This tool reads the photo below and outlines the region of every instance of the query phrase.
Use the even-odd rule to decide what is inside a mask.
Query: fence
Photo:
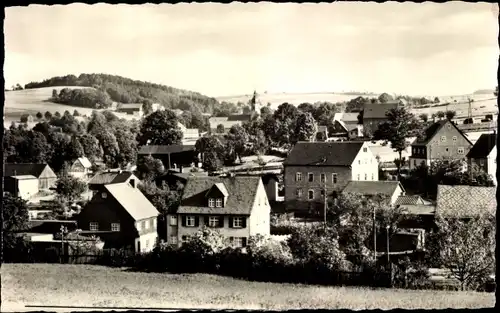
[[[105,249],[85,252],[76,250],[68,249],[66,245],[64,251],[65,252],[61,253],[61,244],[55,244],[51,245],[38,245],[27,251],[23,257],[17,261],[21,262],[36,263],[54,263],[77,264],[93,264],[116,265],[132,263],[132,260],[141,255],[130,250]]]

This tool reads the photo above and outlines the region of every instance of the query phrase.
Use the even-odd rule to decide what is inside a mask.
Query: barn
[[[3,177],[7,177],[22,176],[31,175],[35,177],[38,181],[38,187],[40,190],[49,189],[55,186],[57,180],[57,176],[48,164],[22,163],[5,163]]]

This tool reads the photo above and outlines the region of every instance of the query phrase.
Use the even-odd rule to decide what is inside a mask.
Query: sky
[[[443,3],[370,3],[354,2],[326,4],[267,3],[195,4],[92,5],[80,4],[43,6],[11,7],[5,9],[5,54],[4,75],[7,86],[43,80],[55,76],[85,73],[107,73],[199,92],[212,97],[248,94],[254,91],[271,93],[363,91],[418,95],[454,95],[471,93],[475,90],[494,88],[497,84],[498,53],[498,5],[490,3],[467,3],[454,1]]]

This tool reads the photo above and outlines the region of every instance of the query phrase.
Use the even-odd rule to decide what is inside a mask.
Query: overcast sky
[[[210,96],[249,94],[255,89],[259,92],[314,92],[352,90],[424,95],[446,95],[470,93],[477,89],[495,88],[499,55],[498,39],[497,4],[452,2],[442,3],[351,3],[326,4],[285,4],[263,3],[148,5],[95,5],[75,4],[64,6],[47,6],[11,7],[5,9],[5,57],[4,74],[7,86],[69,74],[92,73],[108,73],[200,92]]]

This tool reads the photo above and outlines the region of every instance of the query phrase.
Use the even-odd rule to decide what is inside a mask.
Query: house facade
[[[270,207],[265,188],[260,177],[244,176],[235,177],[189,177],[185,186],[181,202],[176,212],[172,212],[167,215],[167,237],[170,244],[179,246],[204,226],[216,229],[235,246],[242,247],[246,246],[249,237],[257,234],[270,235]]]
[[[461,130],[459,130],[455,124],[448,120],[442,120],[433,124],[426,129],[424,136],[415,140],[411,146],[411,155],[409,158],[410,171],[422,164],[429,166],[434,160],[465,160],[466,156],[472,147],[472,143],[470,141]]]
[[[4,191],[8,192],[15,196],[22,198],[24,200],[28,200],[39,192],[39,181],[35,176],[31,175],[19,175],[17,176],[9,176],[4,178]]]
[[[402,185],[397,181],[350,181],[341,193],[346,194],[358,194],[366,196],[374,196],[379,195],[386,196],[389,201],[391,205],[395,205],[398,199],[403,195],[405,195],[405,191]]]
[[[84,157],[82,157],[77,159],[72,163],[68,172],[68,174],[74,177],[85,180],[89,179],[91,174],[91,169],[92,165],[88,158]]]
[[[350,181],[378,181],[378,164],[377,160],[371,151],[367,142],[359,142],[349,141],[347,142],[298,142],[292,149],[284,163],[285,204],[287,211],[298,213],[305,213],[322,209],[325,199],[325,188],[327,196],[334,195],[343,190]]]
[[[141,103],[123,103],[117,110],[117,112],[128,114],[128,115],[132,115],[138,118],[142,118],[144,114],[143,108],[143,104]]]
[[[404,105],[400,100],[396,100],[383,103],[366,103],[364,107],[363,114],[363,130],[366,137],[371,137],[378,128],[379,125],[387,121],[386,113],[390,110]]]
[[[479,168],[483,170],[490,175],[496,186],[497,184],[496,174],[497,168],[496,160],[497,156],[497,148],[496,144],[497,138],[496,132],[491,134],[482,134],[473,146],[467,155],[468,163],[469,166],[475,165]]]
[[[198,129],[194,128],[187,128],[186,126],[179,122],[178,125],[179,129],[180,128],[183,135],[182,140],[184,142],[195,142],[199,137],[200,139],[200,133]]]
[[[105,248],[109,248],[124,249],[137,252],[148,252],[154,249],[158,239],[157,226],[157,222],[159,213],[156,209],[142,193],[128,183],[121,183],[117,184],[105,185],[101,191],[95,193],[91,200],[80,213],[77,219],[79,228],[87,235],[94,235],[100,238],[105,244]]]
[[[57,176],[54,172],[49,165],[45,164],[23,163],[4,163],[4,177],[20,176],[24,176],[29,175],[36,177],[38,181],[39,190],[47,190],[55,186],[57,180]]]

